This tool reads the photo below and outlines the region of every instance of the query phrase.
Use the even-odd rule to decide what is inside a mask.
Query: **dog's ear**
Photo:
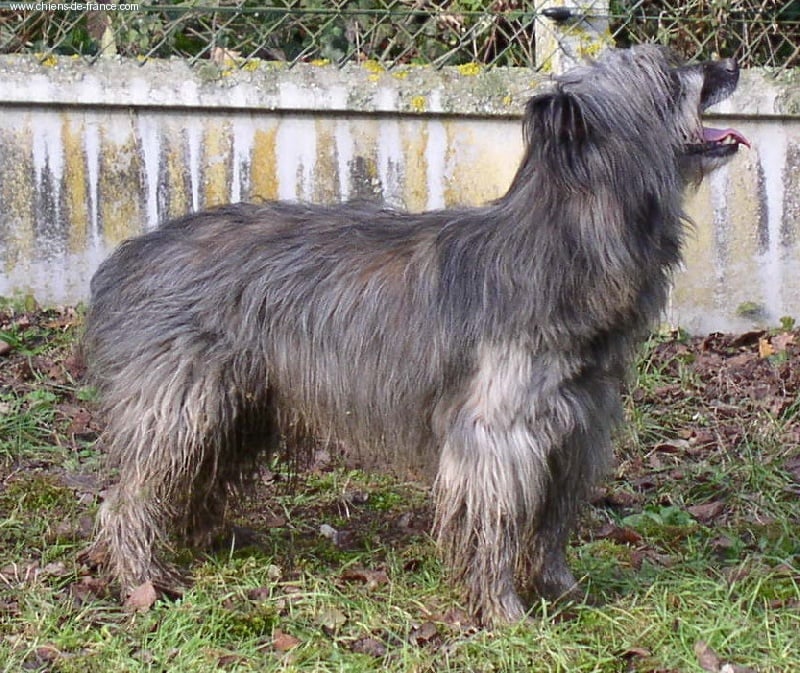
[[[565,190],[591,188],[592,181],[587,157],[593,141],[593,133],[580,99],[572,94],[558,90],[533,97],[526,106],[523,130],[526,147],[526,170],[546,170],[550,180],[557,181]]]
[[[589,139],[590,131],[580,101],[573,95],[561,91],[539,94],[530,99],[526,107],[524,125],[525,140],[528,144],[545,143],[555,143],[561,146],[568,144],[574,148],[580,146]]]

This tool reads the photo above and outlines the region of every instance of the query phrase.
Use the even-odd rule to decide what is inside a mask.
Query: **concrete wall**
[[[369,63],[340,70],[320,64],[286,68],[264,63],[238,70],[208,64],[191,68],[183,62],[102,61],[92,66],[67,58],[42,62],[27,56],[2,56],[0,64],[0,295],[31,292],[42,302],[76,302],[86,299],[89,278],[101,259],[121,240],[155,226],[163,219],[223,202],[280,198],[331,201],[356,197],[376,197],[413,210],[484,202],[505,192],[522,151],[518,112],[537,84],[537,76],[528,70],[478,72],[470,66],[439,71],[416,67],[385,72]],[[711,125],[739,127],[755,145],[706,183],[690,198],[689,211],[697,224],[686,252],[686,267],[677,278],[668,320],[692,331],[750,328],[754,323],[774,324],[783,314],[800,318],[800,78],[793,72],[776,81],[761,72],[745,72],[738,93],[717,111]]]

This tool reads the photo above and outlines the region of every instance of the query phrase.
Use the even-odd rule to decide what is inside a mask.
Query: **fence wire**
[[[543,54],[535,49],[545,31],[582,30],[575,17],[549,11],[541,0],[338,0],[278,0],[271,2],[244,0],[222,0],[215,5],[193,0],[146,4],[118,4],[117,0],[65,2],[0,2],[0,53],[37,53],[44,59],[52,55],[75,55],[91,60],[109,55],[146,59],[177,57],[245,65],[255,59],[294,63],[323,60],[337,64],[370,60],[387,69],[400,64],[424,64],[436,67],[474,63],[490,66],[543,67]],[[606,36],[622,47],[643,42],[667,43],[688,57],[735,56],[744,67],[759,66],[781,69],[800,66],[800,1],[750,0],[615,0],[582,10],[608,25]]]

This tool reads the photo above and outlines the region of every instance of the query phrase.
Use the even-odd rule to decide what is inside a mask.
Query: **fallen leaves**
[[[381,658],[387,655],[387,648],[382,642],[372,637],[365,637],[355,640],[351,645],[351,650],[356,653],[364,654],[376,658]]]
[[[722,514],[726,508],[726,503],[720,500],[694,505],[687,507],[687,511],[697,520],[704,524],[710,524]]]
[[[145,612],[151,609],[158,598],[158,593],[152,582],[147,581],[132,590],[125,600],[123,606],[127,610],[131,612]]]
[[[374,569],[369,569],[361,567],[350,567],[343,571],[340,576],[343,581],[363,584],[368,591],[372,591],[383,585],[388,584],[389,578],[386,571],[382,568]]]
[[[643,539],[641,535],[632,528],[623,526],[619,526],[612,523],[607,523],[594,533],[595,539],[606,539],[621,544],[634,545],[640,543]]]
[[[694,646],[694,652],[697,658],[698,664],[703,670],[712,673],[757,673],[754,669],[748,667],[730,663],[723,662],[721,658],[706,642],[701,640],[696,642]]]
[[[276,628],[273,633],[272,640],[272,646],[274,650],[281,653],[290,651],[300,645],[302,641],[298,638]]]
[[[315,621],[327,635],[331,636],[337,633],[340,628],[347,622],[347,617],[342,611],[335,607],[330,606],[325,608],[318,614]]]

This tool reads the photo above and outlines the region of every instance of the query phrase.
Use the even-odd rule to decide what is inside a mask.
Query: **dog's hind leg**
[[[181,533],[194,547],[201,548],[208,547],[213,543],[227,512],[230,501],[238,499],[257,473],[259,462],[279,446],[280,438],[276,408],[269,395],[257,395],[250,393],[242,395],[233,394],[233,401],[224,405],[226,419],[221,424],[220,432],[209,438],[216,450],[206,452],[205,463],[198,468],[183,523],[186,529]],[[235,390],[245,390],[243,384]]]
[[[106,395],[109,424],[106,433],[110,458],[119,471],[118,483],[109,493],[99,512],[95,547],[97,555],[120,581],[124,592],[148,580],[161,589],[172,590],[180,587],[180,574],[162,557],[169,545],[169,535],[176,531],[183,534],[214,525],[223,512],[229,486],[237,481],[256,456],[242,454],[241,434],[237,425],[242,421],[242,394],[236,387],[229,366],[221,362],[202,362],[181,354],[167,365],[149,367],[137,377],[130,366],[118,376]]]

